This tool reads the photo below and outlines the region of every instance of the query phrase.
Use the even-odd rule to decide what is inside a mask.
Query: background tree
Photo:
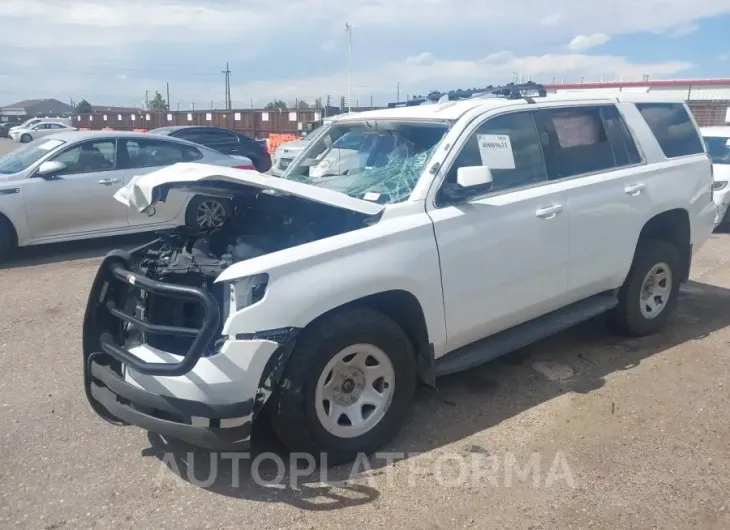
[[[86,99],[82,99],[76,106],[76,109],[79,114],[88,114],[92,112],[92,106]]]
[[[163,98],[160,93],[156,91],[153,99],[149,101],[147,106],[149,111],[156,112],[163,112],[169,110],[169,106],[167,102]]]
[[[311,108],[310,104],[303,100],[299,100],[301,101],[298,101],[297,106],[298,109],[307,109]]]
[[[264,108],[266,110],[275,110],[280,109],[284,110],[288,108],[286,103],[284,101],[280,100],[277,99],[270,102],[265,105]]]

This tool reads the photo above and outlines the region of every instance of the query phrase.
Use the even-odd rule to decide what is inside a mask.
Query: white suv
[[[131,424],[206,448],[246,448],[254,419],[264,415],[289,448],[342,461],[381,447],[403,424],[418,382],[435,387],[437,376],[466,370],[606,311],[618,331],[637,337],[660,331],[675,306],[680,283],[688,279],[692,255],[710,236],[715,218],[711,163],[687,105],[630,93],[528,97],[513,87],[503,96],[493,95],[341,116],[315,137],[280,179],[250,171],[183,163],[136,178],[119,198],[131,207],[145,212],[174,188],[229,196],[236,203],[236,215],[223,227],[201,235],[182,228],[136,250],[110,252],[101,265],[90,294],[83,329],[86,393],[95,412],[113,423]],[[392,139],[376,143],[346,175],[310,178],[309,171],[341,136],[353,131]]]

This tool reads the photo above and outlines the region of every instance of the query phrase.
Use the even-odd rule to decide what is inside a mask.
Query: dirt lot
[[[85,399],[81,382],[80,329],[88,289],[101,255],[112,246],[137,244],[139,237],[30,249],[0,269],[0,527],[51,528],[119,527],[124,528],[459,528],[730,528],[730,362],[730,235],[715,235],[693,262],[693,281],[684,288],[680,304],[665,334],[640,340],[622,340],[609,334],[600,318],[476,370],[439,380],[440,392],[420,390],[413,416],[387,450],[402,454],[391,465],[381,458],[359,463],[357,469],[375,468],[345,484],[323,483],[349,477],[353,466],[341,466],[324,477],[318,472],[295,481],[288,469],[282,481],[271,480],[278,471],[273,456],[252,469],[247,458],[234,466],[230,456],[198,452],[189,455],[134,427],[116,428],[95,417]],[[286,456],[263,424],[255,434],[254,455],[268,450]],[[272,485],[261,484],[259,474]]]

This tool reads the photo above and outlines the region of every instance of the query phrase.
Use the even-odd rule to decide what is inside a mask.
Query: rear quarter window
[[[703,144],[699,134],[684,104],[678,103],[636,103],[637,108],[655,136],[666,158],[674,158],[696,154],[704,152]]]

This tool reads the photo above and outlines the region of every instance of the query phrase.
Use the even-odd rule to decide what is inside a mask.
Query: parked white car
[[[53,121],[42,121],[39,123],[23,128],[16,129],[9,132],[9,136],[14,140],[23,143],[28,143],[36,139],[59,133],[79,130],[77,128],[61,123]]]
[[[23,129],[29,129],[42,122],[50,122],[61,123],[68,126],[72,126],[71,119],[67,118],[53,118],[48,117],[44,118],[32,118],[25,121],[20,124],[10,128],[8,133],[11,133],[16,130]]]
[[[123,206],[113,199],[114,194],[135,177],[181,161],[248,169],[254,168],[251,161],[244,157],[232,157],[183,140],[117,131],[64,132],[33,141],[0,158],[0,259],[7,257],[16,247],[164,229],[186,224],[199,231],[219,226],[232,211],[231,201],[212,195],[191,195],[173,192],[164,203],[144,212],[136,212]]]
[[[687,105],[630,93],[527,97],[510,89],[510,97],[488,97],[368,112],[338,118],[312,140],[281,178],[205,165],[179,164],[136,178],[118,196],[136,212],[159,204],[170,190],[215,191],[232,199],[239,214],[230,224],[207,234],[178,234],[132,252],[114,251],[103,260],[89,295],[83,331],[84,382],[88,399],[95,412],[113,423],[128,423],[203,447],[241,449],[249,445],[252,422],[264,415],[289,449],[327,455],[330,463],[377,450],[404,425],[418,381],[434,387],[438,376],[466,370],[604,312],[619,332],[638,337],[661,331],[676,305],[679,284],[688,280],[692,255],[709,239],[715,220],[711,163]],[[394,139],[388,152],[373,152],[369,163],[343,176],[313,179],[308,172],[340,137],[352,132]]]
[[[329,176],[346,175],[350,169],[355,169],[359,170],[362,166],[367,165],[368,156],[375,151],[375,146],[367,145],[374,140],[372,136],[352,132],[344,135],[335,142],[330,150],[323,154],[316,165],[312,166],[309,171],[310,178],[323,178]],[[390,138],[383,139],[387,142]]]
[[[308,144],[312,136],[308,135],[300,139],[285,143],[281,145],[276,149],[272,158],[272,163],[271,174],[275,176],[282,176],[293,160]]]
[[[730,186],[728,185],[730,181],[730,126],[719,127],[705,127],[700,130],[708,152],[712,160],[713,166],[714,188],[714,198],[717,210],[717,214],[715,222],[716,226],[727,224],[729,220],[728,207],[730,203]]]

